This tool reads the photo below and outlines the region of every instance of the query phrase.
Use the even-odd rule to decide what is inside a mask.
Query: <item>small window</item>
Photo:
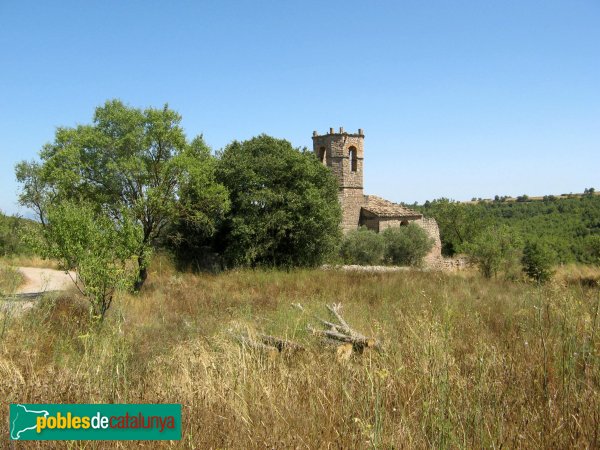
[[[353,146],[349,148],[349,158],[351,162],[351,171],[356,173],[357,169],[357,152],[356,148]]]
[[[401,220],[400,226],[408,226],[409,223],[408,220],[403,220],[402,222]]]
[[[326,157],[326,151],[325,147],[320,147],[318,154],[319,160],[323,163],[327,162],[326,161],[325,159]]]

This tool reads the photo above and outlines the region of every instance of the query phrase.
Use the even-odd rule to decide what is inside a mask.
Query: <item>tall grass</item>
[[[173,402],[183,404],[182,442],[138,442],[135,447],[157,448],[451,448],[460,447],[553,448],[600,447],[600,326],[598,289],[556,283],[542,287],[526,284],[423,272],[369,273],[246,271],[200,276],[176,273],[165,258],[156,259],[146,286],[139,296],[122,295],[99,330],[91,328],[86,304],[70,297],[46,299],[11,325],[0,345],[0,382],[1,414],[7,414],[9,402],[44,403],[110,402],[133,403]],[[345,319],[357,330],[380,339],[384,348],[338,361],[335,351],[307,332],[306,325],[313,322],[312,314],[326,315],[325,303],[342,302]],[[240,346],[232,336],[245,329],[291,338],[307,346],[305,352],[274,357]],[[130,448],[134,443],[70,443],[69,448]],[[0,418],[1,441],[8,446],[8,420]],[[290,306],[299,301],[306,308],[304,314]],[[65,448],[62,443],[48,443],[42,448]],[[22,448],[40,448],[34,443]]]

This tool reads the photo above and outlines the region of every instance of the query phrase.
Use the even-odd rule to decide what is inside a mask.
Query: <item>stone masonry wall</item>
[[[338,192],[338,197],[342,207],[342,221],[341,226],[344,233],[352,230],[356,230],[359,226],[360,221],[361,209],[365,201],[362,193],[362,189],[343,189]]]
[[[444,261],[441,252],[442,247],[440,237],[438,223],[434,220],[436,219],[423,217],[423,218],[413,221],[418,225],[422,227],[434,241],[434,245],[428,255],[425,256],[424,260],[426,267],[433,269],[443,269]]]

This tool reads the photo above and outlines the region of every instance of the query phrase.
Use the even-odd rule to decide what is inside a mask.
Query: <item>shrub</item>
[[[385,245],[383,236],[364,227],[358,229],[348,232],[344,237],[341,248],[341,255],[344,262],[348,264],[371,265],[378,264],[382,262],[385,249]]]
[[[58,260],[62,269],[66,270],[73,269],[77,271],[77,286],[80,291],[90,302],[90,311],[93,317],[102,321],[113,300],[116,291],[131,286],[137,274],[132,263],[143,244],[142,229],[124,212],[118,221],[104,214],[96,213],[92,207],[83,203],[63,202],[48,209],[48,222],[44,228],[43,241],[38,242],[40,253],[45,257],[54,258]]]
[[[528,241],[524,247],[522,260],[523,270],[529,277],[539,283],[543,283],[547,281],[552,277],[553,273],[552,267],[556,258],[555,253],[546,245],[540,241]]]
[[[385,229],[382,234],[385,245],[385,258],[387,262],[398,265],[420,266],[424,258],[431,249],[433,245],[433,240],[422,227],[412,223],[407,226]]]

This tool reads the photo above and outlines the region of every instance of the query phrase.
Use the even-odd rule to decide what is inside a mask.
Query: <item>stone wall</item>
[[[442,248],[438,225],[435,219],[423,217],[423,218],[413,221],[418,225],[424,229],[431,238],[433,238],[434,242],[433,246],[429,254],[425,256],[424,260],[426,267],[433,269],[443,269],[444,264],[440,249]]]
[[[360,224],[361,209],[364,202],[364,196],[361,189],[341,189],[338,193],[338,197],[342,207],[342,221],[341,226],[344,233],[358,228]]]

